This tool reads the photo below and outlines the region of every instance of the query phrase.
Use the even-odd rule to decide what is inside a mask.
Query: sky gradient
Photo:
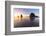
[[[15,16],[19,15],[19,17],[22,13],[23,16],[29,16],[31,14],[29,13],[34,13],[37,17],[39,14],[39,9],[35,9],[29,8],[14,8],[13,15]]]

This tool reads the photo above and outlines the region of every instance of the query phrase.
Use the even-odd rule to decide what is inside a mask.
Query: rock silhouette
[[[18,16],[17,16],[18,18],[20,17]]]
[[[21,13],[21,21],[23,17],[23,16]]]
[[[30,15],[30,20],[34,20],[35,19],[35,15],[36,14],[32,13]]]

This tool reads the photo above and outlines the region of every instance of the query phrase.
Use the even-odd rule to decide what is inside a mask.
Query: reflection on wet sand
[[[38,27],[39,25],[39,19],[40,18],[36,17],[35,16],[32,12],[32,14],[29,15],[31,16],[24,16],[21,14],[20,16],[16,17],[14,17],[14,27]]]

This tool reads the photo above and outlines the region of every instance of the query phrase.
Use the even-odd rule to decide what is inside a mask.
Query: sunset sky
[[[34,13],[37,17],[39,14],[39,9],[35,9],[29,8],[14,8],[13,14],[14,16],[18,16],[19,14],[19,17],[22,13],[23,16],[29,16],[31,14],[29,13]]]

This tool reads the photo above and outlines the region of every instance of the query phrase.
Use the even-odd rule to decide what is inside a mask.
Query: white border
[[[31,31],[38,30],[42,30],[42,6],[30,6],[18,5],[11,5],[11,32],[18,31]],[[19,28],[14,28],[13,16],[13,8],[33,8],[37,9],[35,8],[39,9],[39,15],[40,19],[39,20],[39,25],[41,26],[37,27],[25,27],[21,28],[23,27]]]

